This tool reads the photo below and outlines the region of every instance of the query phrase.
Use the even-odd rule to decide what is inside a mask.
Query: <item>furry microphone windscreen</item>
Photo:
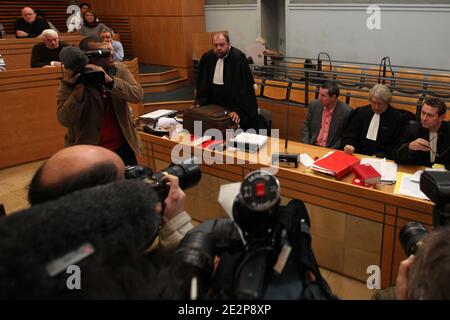
[[[131,180],[126,180],[71,193],[56,200],[37,205],[4,218],[0,219],[0,299],[35,298],[52,297],[55,293],[67,291],[66,284],[67,275],[65,270],[56,275],[50,275],[48,269],[49,264],[88,243],[92,245],[95,251],[92,255],[102,254],[101,249],[108,246],[108,254],[122,251],[126,248],[132,248],[138,253],[143,253],[157,236],[162,217],[154,211],[156,204],[160,201],[155,191],[143,182]],[[89,256],[77,264],[81,266],[89,263]]]

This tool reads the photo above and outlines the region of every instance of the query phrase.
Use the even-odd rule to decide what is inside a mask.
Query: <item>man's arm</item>
[[[342,134],[345,129],[349,124],[350,114],[351,116],[352,111],[351,107],[346,104],[343,104],[342,117],[341,122],[342,120],[342,124],[340,128],[336,133],[338,136],[335,142],[330,148],[335,149],[340,149],[343,147],[342,140]]]
[[[144,94],[141,86],[135,79],[126,66],[122,64],[118,65],[117,64],[118,70],[117,74],[114,78],[114,82],[112,88],[110,89],[111,95],[116,96],[128,102],[134,103],[138,103],[142,102]]]
[[[301,140],[302,143],[309,144],[311,136],[310,127],[312,119],[313,108],[314,103],[310,103],[308,106],[307,110],[307,114],[304,121],[302,129]]]
[[[414,125],[408,125],[404,130],[400,137],[398,145],[394,147],[392,152],[392,156],[395,162],[400,163],[406,164],[413,163],[413,155],[414,149],[418,150],[416,144],[419,145],[419,144],[415,131]],[[419,139],[422,140],[424,139]]]
[[[84,97],[84,87],[82,84],[78,84],[74,87],[70,87],[70,83],[74,83],[80,75],[72,77],[72,72],[69,70],[65,70],[64,76],[64,80],[60,84],[57,94],[57,118],[61,125],[68,127],[78,124],[80,122],[83,111],[86,106],[86,100]]]
[[[36,46],[33,46],[31,57],[31,68],[39,68],[47,65],[49,64],[45,61],[42,60],[44,60],[42,54],[39,49],[39,45],[34,45]]]
[[[342,133],[342,143],[341,143],[343,147],[345,152],[349,153],[353,153],[358,146],[359,142],[359,138],[361,127],[359,116],[359,112],[357,108],[351,112],[347,125],[344,129]]]

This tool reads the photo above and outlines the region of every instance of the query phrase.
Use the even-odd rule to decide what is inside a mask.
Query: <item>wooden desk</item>
[[[313,246],[320,265],[339,273],[365,282],[369,276],[366,272],[369,265],[381,266],[382,286],[386,287],[395,281],[399,263],[405,256],[399,244],[398,237],[400,228],[406,223],[412,220],[418,221],[428,226],[432,224],[433,203],[393,194],[394,186],[381,186],[374,190],[350,184],[353,175],[346,176],[341,182],[305,172],[306,168],[302,167],[297,169],[279,168],[277,175],[280,181],[283,204],[289,199],[300,199],[306,202],[312,222]],[[224,164],[200,165],[203,175],[199,185],[186,191],[186,209],[197,222],[227,216],[217,202],[218,191],[221,185],[230,181],[236,182],[241,181],[251,171],[268,163],[273,150],[284,149],[284,144],[280,142],[279,149],[272,140],[263,150],[266,156],[256,159],[256,163],[249,163],[249,154],[240,152],[234,153],[217,154],[235,164]],[[178,144],[172,141],[143,133],[141,133],[144,149],[139,159],[140,163],[158,171],[164,169],[171,161],[172,148]],[[325,155],[328,149],[293,142],[289,143],[289,152],[307,153],[312,157]],[[409,167],[399,166],[399,170],[405,172],[413,172],[419,167]],[[216,154],[203,153],[204,159],[212,159]],[[236,159],[242,160],[246,159],[246,163],[236,164]],[[202,151],[198,148],[186,150],[196,150],[202,157]]]
[[[11,39],[7,38],[5,39],[0,39],[0,52],[4,59],[7,66],[7,70],[11,71],[12,70],[30,68],[31,54],[33,46],[37,43],[43,42],[42,40],[37,38],[31,38],[19,39],[13,38]],[[69,43],[71,45],[78,46],[80,40],[84,38],[84,36],[78,35],[65,34],[61,34],[60,41]]]
[[[0,169],[19,164],[47,158],[63,147],[66,128],[60,125],[56,117],[56,95],[62,75],[60,67],[52,67],[48,68],[23,69],[11,71],[0,72]],[[139,82],[138,61],[136,57],[134,60],[125,62],[134,76]],[[141,104],[129,104],[136,114],[143,108]]]

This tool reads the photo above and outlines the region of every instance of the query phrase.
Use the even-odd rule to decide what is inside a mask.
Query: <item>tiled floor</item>
[[[44,161],[35,162],[6,169],[0,170],[0,203],[4,204],[7,214],[10,214],[18,210],[23,209],[28,207],[27,194],[27,187],[34,173]],[[322,275],[328,282],[334,293],[342,299],[370,299],[373,292],[366,287],[365,283],[351,279],[327,270],[321,269]]]

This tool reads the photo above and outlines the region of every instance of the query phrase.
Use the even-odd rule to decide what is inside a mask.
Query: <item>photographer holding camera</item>
[[[110,150],[101,147],[88,145],[77,145],[60,150],[47,160],[38,170],[33,177],[29,186],[28,199],[32,206],[59,198],[76,191],[123,180],[125,176],[125,165],[119,156]],[[166,175],[162,180],[168,183],[169,188],[168,193],[161,201],[160,207],[155,210],[162,213],[162,227],[159,231],[159,246],[166,248],[176,246],[188,231],[192,229],[191,218],[188,213],[184,210],[185,196],[179,185],[179,179],[172,175]],[[124,195],[125,200],[129,199]]]
[[[88,144],[101,146],[111,150],[118,154],[127,166],[137,164],[135,154],[139,153],[140,145],[138,135],[134,127],[130,110],[127,102],[140,103],[143,98],[143,91],[125,65],[118,62],[113,63],[111,53],[101,38],[97,37],[88,37],[80,41],[80,49],[69,47],[62,50],[60,57],[65,69],[64,76],[57,94],[57,117],[60,123],[68,129],[65,139],[65,145]]]

